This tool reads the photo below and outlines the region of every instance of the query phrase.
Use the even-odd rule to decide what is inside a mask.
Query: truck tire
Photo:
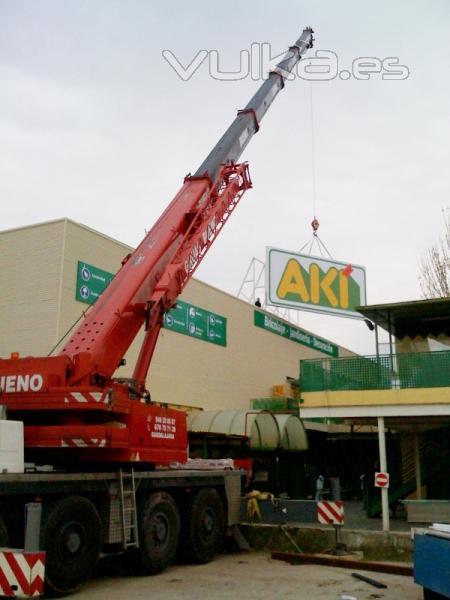
[[[176,504],[171,495],[165,492],[157,492],[148,497],[143,503],[139,527],[139,548],[132,553],[134,569],[141,575],[151,575],[159,573],[173,563],[177,550],[180,531],[180,515]]]
[[[423,588],[423,596],[424,600],[446,600],[446,597],[442,595],[427,588]]]
[[[2,517],[0,515],[0,548],[4,547],[8,547],[9,543],[8,533],[7,530],[6,526]]]
[[[98,561],[101,543],[102,522],[95,505],[85,497],[77,496],[69,496],[49,506],[48,510],[44,510],[44,517],[41,535],[42,548],[46,551],[45,581],[47,590],[54,594],[65,594],[75,591],[92,575]]]
[[[190,562],[203,563],[210,562],[220,550],[223,544],[225,529],[225,511],[223,503],[217,491],[213,488],[204,488],[188,499],[184,515],[181,555]]]

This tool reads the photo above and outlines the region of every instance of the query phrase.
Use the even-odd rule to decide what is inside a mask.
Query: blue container
[[[425,589],[440,594],[445,598],[450,598],[450,538],[441,537],[428,533],[416,533],[414,537],[414,580]]]

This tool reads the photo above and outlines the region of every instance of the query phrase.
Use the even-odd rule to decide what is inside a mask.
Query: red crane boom
[[[311,28],[306,28],[249,102],[238,115],[194,175],[186,177],[181,189],[135,251],[124,259],[122,267],[57,356],[0,359],[0,403],[7,406],[9,414],[25,422],[25,446],[41,452],[45,458],[50,448],[62,447],[66,450],[60,455],[62,461],[80,460],[125,462],[139,459],[157,464],[186,459],[187,434],[184,414],[147,403],[146,378],[165,312],[173,305],[246,190],[251,186],[247,163],[237,162],[289,74],[313,41]],[[129,347],[144,324],[146,333],[131,380],[114,379],[113,375]]]

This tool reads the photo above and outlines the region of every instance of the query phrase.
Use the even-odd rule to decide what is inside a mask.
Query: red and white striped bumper
[[[28,598],[37,597],[43,594],[44,588],[45,562],[45,552],[26,552],[14,550],[9,551],[5,550],[0,550],[0,594],[7,597],[24,598]]]
[[[324,524],[343,525],[344,521],[344,503],[341,501],[319,501],[317,504],[317,512],[318,522]]]

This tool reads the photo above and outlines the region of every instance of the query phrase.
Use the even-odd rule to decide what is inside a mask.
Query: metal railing
[[[407,353],[392,355],[342,357],[334,359],[330,358],[305,360],[300,361],[300,390],[305,392],[320,391],[372,390],[383,389],[425,388],[450,386],[450,351],[437,351],[439,352]]]

